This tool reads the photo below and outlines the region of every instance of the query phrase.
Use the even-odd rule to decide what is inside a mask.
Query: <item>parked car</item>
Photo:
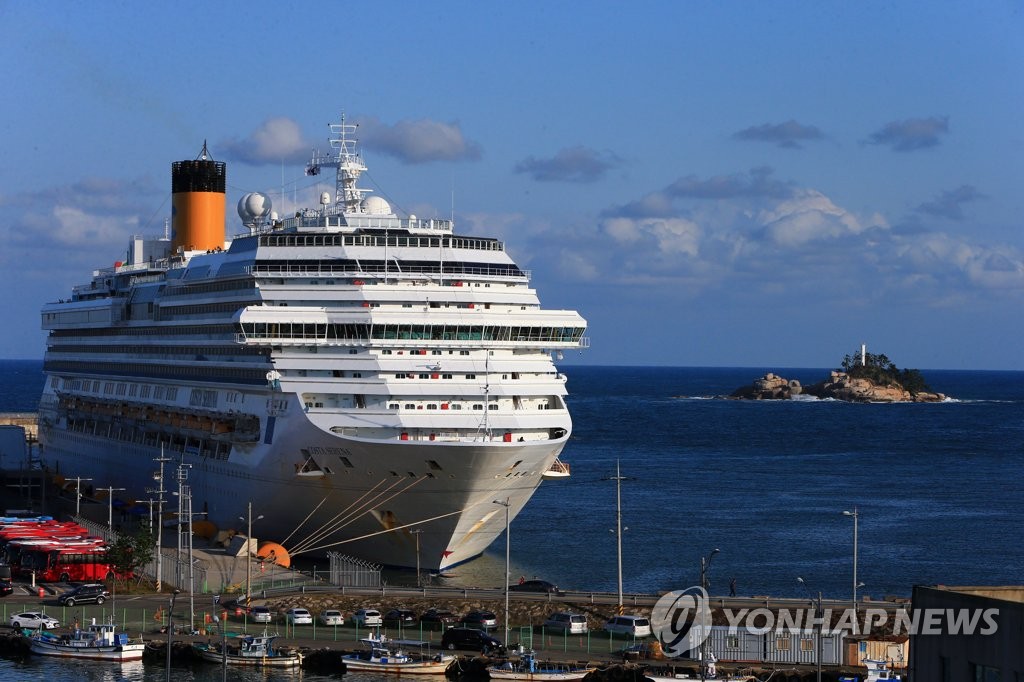
[[[588,625],[586,616],[569,612],[557,612],[551,614],[543,624],[543,627],[548,630],[563,630],[565,634],[584,634],[588,632]]]
[[[329,626],[339,626],[344,625],[344,618],[342,612],[338,610],[329,609],[322,612],[319,617],[322,624]]]
[[[631,615],[612,616],[604,626],[604,630],[609,632],[627,635],[637,638],[647,637],[651,635],[651,628],[649,619],[643,616]]]
[[[449,610],[432,608],[421,614],[419,621],[426,629],[444,629],[453,625],[458,622],[458,616]]]
[[[354,614],[353,619],[357,626],[372,627],[378,627],[383,624],[383,620],[379,611],[375,609],[359,609]]]
[[[441,643],[442,648],[453,650],[457,649],[466,650],[475,650],[487,653],[502,646],[500,641],[480,629],[460,627],[448,629],[442,636]]]
[[[106,599],[110,596],[104,585],[96,583],[80,585],[58,596],[57,600],[60,605],[71,607],[79,603],[90,603],[103,604]]]
[[[459,619],[458,623],[464,627],[475,628],[485,630],[497,629],[497,621],[496,616],[493,612],[487,611],[470,611]]]
[[[561,590],[557,586],[550,582],[542,580],[526,580],[517,584],[508,586],[510,591],[547,593],[556,594],[562,594]]]
[[[12,582],[10,580],[0,579],[0,597],[4,597],[12,594],[14,590]]]
[[[252,606],[249,612],[250,617],[253,622],[260,623],[270,623],[273,619],[273,615],[270,609],[266,606]]]
[[[398,625],[404,627],[414,625],[416,621],[415,613],[411,610],[407,609],[392,609],[384,615],[383,620],[384,624],[389,625]]]
[[[49,629],[57,628],[60,625],[58,620],[40,612],[22,612],[11,616],[9,620],[11,627],[16,628],[27,628],[34,629],[38,628]]]
[[[293,625],[313,624],[313,619],[311,614],[307,609],[295,607],[290,609],[286,613],[286,618],[287,622]]]

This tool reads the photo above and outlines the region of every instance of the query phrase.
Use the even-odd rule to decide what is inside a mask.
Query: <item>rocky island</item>
[[[848,355],[844,358],[841,369],[831,371],[830,376],[812,385],[802,386],[798,380],[785,378],[769,372],[749,385],[739,388],[730,395],[729,399],[766,400],[786,400],[798,395],[807,395],[822,399],[830,398],[850,402],[870,403],[875,402],[891,403],[896,402],[940,402],[946,400],[946,395],[931,391],[918,370],[909,369],[899,370],[884,354],[874,355],[863,350],[860,354]]]

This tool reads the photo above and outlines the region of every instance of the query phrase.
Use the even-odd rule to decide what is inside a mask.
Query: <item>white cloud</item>
[[[297,123],[288,117],[275,117],[266,120],[247,137],[242,139],[233,138],[220,142],[210,148],[215,158],[219,149],[230,159],[253,165],[277,164],[282,162],[303,163],[311,157],[312,145],[304,139]]]

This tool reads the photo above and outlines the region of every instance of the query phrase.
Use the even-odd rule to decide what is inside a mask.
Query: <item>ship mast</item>
[[[347,124],[345,114],[341,113],[341,123],[329,124],[332,136],[328,138],[332,149],[337,150],[334,156],[321,154],[319,150],[315,151],[312,160],[307,164],[306,175],[319,175],[321,168],[336,168],[336,179],[335,205],[345,213],[359,213],[363,195],[373,190],[358,188],[356,183],[360,175],[367,169],[357,148],[358,139],[351,136],[358,128],[358,124]]]

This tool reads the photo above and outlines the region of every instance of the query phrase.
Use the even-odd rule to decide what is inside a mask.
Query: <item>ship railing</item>
[[[386,270],[382,267],[370,269],[362,268],[353,268],[347,265],[336,265],[320,263],[314,265],[277,265],[269,264],[246,266],[246,274],[281,277],[345,277],[375,279],[386,278],[390,280],[426,279],[439,281],[452,286],[461,286],[460,278],[477,277],[510,278],[523,281],[531,280],[532,274],[530,270],[513,269],[505,267],[466,267],[456,272],[440,272],[428,266],[403,266],[403,270],[392,269]],[[374,282],[361,282],[356,286],[363,286]]]

